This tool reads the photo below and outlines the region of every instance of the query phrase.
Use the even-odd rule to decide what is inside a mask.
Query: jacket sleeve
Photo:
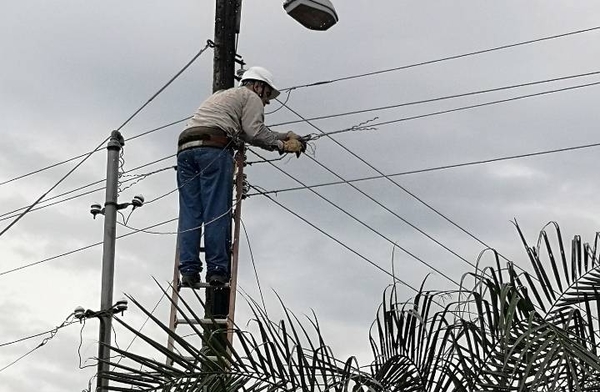
[[[286,140],[287,134],[273,131],[264,124],[264,107],[260,98],[254,94],[251,94],[243,105],[242,111],[241,122],[242,132],[240,136],[245,142],[270,151],[283,148],[282,140]]]

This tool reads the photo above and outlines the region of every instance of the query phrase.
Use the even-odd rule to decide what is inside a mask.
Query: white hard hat
[[[271,87],[272,91],[268,98],[270,100],[275,99],[280,93],[273,83],[273,76],[271,72],[264,68],[259,66],[251,67],[243,73],[241,80],[242,84],[246,80],[255,80],[264,82]]]

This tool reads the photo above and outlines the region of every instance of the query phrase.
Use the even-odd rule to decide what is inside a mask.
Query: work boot
[[[201,281],[199,272],[194,274],[187,275],[187,274],[181,276],[181,283],[182,287],[185,287],[198,288]]]
[[[207,282],[212,286],[222,286],[226,285],[229,281],[229,279],[226,275],[217,273],[213,274],[209,275],[211,276],[207,276]]]

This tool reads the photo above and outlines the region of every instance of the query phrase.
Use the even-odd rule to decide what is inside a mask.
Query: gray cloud
[[[0,76],[1,127],[0,182],[93,149],[164,84],[213,34],[213,8],[191,1],[172,6],[156,2],[83,5],[61,2],[50,5],[38,1],[9,6],[0,17],[3,57]],[[239,49],[247,63],[270,67],[283,87],[391,68],[594,26],[600,9],[594,1],[565,5],[540,2],[462,3],[336,2],[341,22],[326,33],[307,31],[286,16],[280,4],[245,1]],[[540,228],[552,219],[560,222],[565,239],[579,233],[589,242],[598,228],[595,210],[595,148],[491,164],[395,177],[396,181],[458,224],[527,269],[528,262],[511,220],[516,217],[529,241],[534,242]],[[589,88],[382,126],[378,130],[340,134],[335,139],[385,174],[596,142],[597,87]],[[368,364],[367,333],[390,277],[260,195],[245,200],[243,212],[262,288],[273,316],[278,317],[276,291],[299,316],[314,310],[335,352],[345,357],[355,353]],[[288,104],[299,114],[310,117],[419,100],[592,71],[598,55],[596,31],[562,39],[399,71],[293,91]],[[3,296],[1,328],[5,340],[51,328],[78,305],[93,309],[99,306],[101,248],[97,248],[0,277]],[[0,269],[5,270],[102,240],[102,216],[93,221],[88,212],[91,202],[102,202],[103,191],[29,214],[0,240]],[[137,234],[118,241],[114,298],[127,291],[152,308],[160,295],[151,277],[164,284],[172,277],[176,223],[154,229],[163,235]],[[86,387],[94,369],[78,370],[79,331],[74,325],[23,362],[0,374],[2,385],[12,392],[32,390],[55,391]],[[472,267],[415,231],[347,185],[318,188],[318,192],[453,279],[457,280]],[[278,194],[275,199],[383,268],[390,270],[393,245],[306,190]],[[485,247],[386,180],[372,180],[356,186],[472,263]],[[126,138],[187,116],[210,91],[212,52],[207,53],[122,130]],[[318,121],[314,124],[327,133],[375,118],[386,121],[571,85],[574,80],[550,85]],[[0,187],[0,214],[29,204],[74,166],[75,162]],[[173,154],[180,124],[127,143],[125,150],[126,169]],[[378,174],[325,137],[316,142],[315,159],[348,180]],[[396,276],[417,288],[428,275],[426,288],[454,288],[453,284],[399,249],[394,255]],[[177,216],[177,194],[137,209],[128,223],[141,228]],[[274,163],[306,184],[317,184],[338,179],[306,157]],[[103,150],[91,158],[51,195],[72,189],[105,177],[106,154]],[[169,170],[144,180],[122,193],[121,201],[141,192],[149,200],[175,189],[174,172]],[[299,185],[266,163],[247,167],[248,181],[269,191]],[[256,300],[259,295],[246,241],[242,236],[240,283]],[[84,359],[95,355],[96,326],[91,321],[84,332]],[[267,117],[270,124],[299,119],[285,108]],[[22,353],[21,346],[0,352],[3,365]],[[277,128],[304,133],[320,132],[305,123]],[[140,326],[146,318],[133,308],[124,317]],[[147,172],[174,164],[173,158],[141,171]],[[400,297],[407,300],[415,292],[400,285]],[[250,313],[240,305],[238,320],[244,324]],[[164,302],[157,311],[163,321],[167,318],[168,308]],[[120,344],[127,344],[129,336],[117,328]],[[149,327],[149,331],[160,339],[161,333]],[[260,152],[271,159],[279,155]]]

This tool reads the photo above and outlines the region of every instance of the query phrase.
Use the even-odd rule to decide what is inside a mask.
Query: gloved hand
[[[301,141],[297,139],[291,139],[283,141],[283,149],[279,152],[284,153],[295,153],[297,157],[299,157],[301,153],[305,151],[306,149],[306,144]]]
[[[289,140],[293,139],[300,140],[301,138],[301,136],[291,131],[288,131],[286,135],[286,139],[284,140]]]

